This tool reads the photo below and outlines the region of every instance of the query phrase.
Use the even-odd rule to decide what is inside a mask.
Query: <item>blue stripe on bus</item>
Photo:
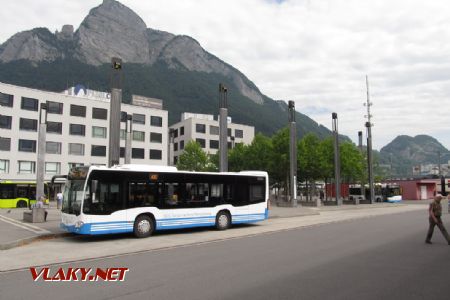
[[[61,223],[61,228],[67,231],[80,234],[101,234],[120,233],[133,232],[134,222],[122,221],[112,222],[88,223],[84,224],[79,228],[77,228],[73,225],[65,225]],[[206,217],[180,218],[173,218],[161,219],[156,221],[156,230],[177,229],[199,227],[215,226],[215,216],[208,216]],[[265,213],[255,214],[232,215],[232,224],[252,223],[255,222],[262,221],[268,218],[268,210],[266,209]]]

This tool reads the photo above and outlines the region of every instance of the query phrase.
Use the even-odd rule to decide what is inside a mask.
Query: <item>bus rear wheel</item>
[[[142,215],[137,217],[134,223],[134,231],[133,229],[134,235],[138,238],[143,238],[148,237],[153,233],[154,229],[154,223],[152,219],[152,218],[146,215]]]
[[[19,208],[23,208],[27,207],[27,202],[23,200],[21,200],[17,202],[16,207]]]
[[[231,224],[231,217],[229,213],[225,211],[221,211],[217,214],[216,219],[216,223],[215,225],[216,229],[221,230],[225,230],[229,228]]]

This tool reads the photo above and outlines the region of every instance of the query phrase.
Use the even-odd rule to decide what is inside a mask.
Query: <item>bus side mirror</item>
[[[91,183],[90,190],[91,188],[92,198],[92,203],[96,203],[97,202],[96,199],[96,192],[98,185],[98,180],[92,180]]]

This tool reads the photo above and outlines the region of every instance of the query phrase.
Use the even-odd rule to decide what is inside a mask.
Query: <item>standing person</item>
[[[450,238],[443,224],[441,219],[442,211],[441,201],[443,197],[439,194],[435,196],[434,201],[430,204],[429,209],[429,229],[426,238],[425,243],[430,244],[432,244],[431,239],[433,234],[434,228],[437,225],[443,235],[450,246]]]
[[[58,192],[56,197],[57,199],[57,208],[60,209],[62,204],[63,196],[64,195],[60,192]]]

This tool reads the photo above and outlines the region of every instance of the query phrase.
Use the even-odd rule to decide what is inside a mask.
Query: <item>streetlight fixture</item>
[[[342,203],[341,197],[340,174],[340,154],[339,143],[338,124],[338,120],[337,113],[333,112],[332,115],[332,124],[334,140],[334,154],[335,176],[335,187],[336,201],[336,205],[341,205]]]
[[[39,122],[38,143],[37,156],[36,179],[36,200],[40,200],[41,197],[45,197],[44,186],[45,161],[46,136],[47,118],[47,103],[41,103],[39,113]]]
[[[221,82],[219,85],[219,112],[220,116],[219,125],[219,147],[220,155],[219,172],[228,172],[228,142],[227,135],[228,127],[227,129],[228,108],[227,93],[227,89]]]
[[[290,190],[291,204],[294,208],[298,206],[297,197],[297,146],[296,131],[295,108],[295,102],[291,100],[288,103],[289,113],[288,118],[289,116],[290,134]]]

